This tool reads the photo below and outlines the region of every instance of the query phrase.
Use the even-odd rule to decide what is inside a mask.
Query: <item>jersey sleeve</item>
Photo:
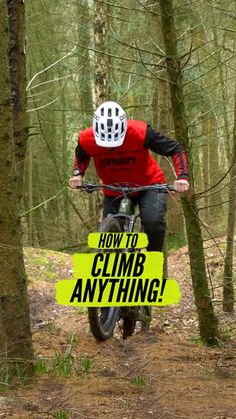
[[[164,134],[158,132],[152,129],[152,127],[148,124],[147,128],[144,146],[157,154],[172,158],[174,165],[176,174],[178,179],[188,179],[188,174],[187,159],[184,151],[182,145],[164,135]]]
[[[75,150],[74,171],[75,170],[79,170],[80,174],[83,176],[88,166],[90,161],[90,156],[84,151],[85,150],[81,147],[80,142],[78,137],[78,143]]]

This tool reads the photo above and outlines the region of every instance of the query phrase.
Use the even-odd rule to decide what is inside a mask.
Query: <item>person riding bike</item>
[[[78,144],[75,150],[74,172],[69,181],[69,187],[74,188],[83,184],[83,178],[91,157],[93,158],[98,176],[104,184],[130,184],[138,186],[144,186],[165,183],[164,174],[156,161],[150,153],[152,151],[157,154],[172,158],[177,178],[174,183],[175,191],[184,192],[189,189],[187,161],[185,153],[181,145],[157,131],[153,130],[151,126],[145,122],[138,120],[128,120],[126,113],[118,103],[111,101],[107,101],[99,106],[93,116],[93,126],[81,131],[78,138]],[[141,220],[144,231],[147,235],[149,243],[147,249],[149,251],[162,251],[166,226],[165,218],[167,195],[153,190],[148,190],[143,192],[131,195],[133,203],[139,205]],[[105,218],[109,213],[114,214],[118,212],[122,195],[117,191],[104,190],[104,205],[103,214]]]

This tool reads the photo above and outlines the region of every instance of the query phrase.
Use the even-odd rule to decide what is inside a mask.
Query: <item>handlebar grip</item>
[[[91,182],[86,182],[88,183],[84,183],[80,186],[77,186],[76,189],[80,189],[84,190],[89,193],[91,193],[98,189],[98,187],[97,187],[98,185],[96,185]]]

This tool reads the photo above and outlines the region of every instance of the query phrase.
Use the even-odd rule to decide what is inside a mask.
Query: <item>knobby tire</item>
[[[91,331],[94,337],[99,341],[103,341],[109,339],[113,334],[116,323],[119,313],[119,307],[106,307],[102,308],[92,307],[88,307],[88,315]],[[119,223],[116,219],[111,216],[113,215],[108,215],[102,222],[98,230],[100,232],[121,232],[121,228]]]
[[[105,307],[100,309],[96,307],[88,307],[88,315],[91,331],[96,340],[103,341],[112,337],[119,314],[121,313],[123,334],[123,339],[125,339],[133,334],[135,330],[137,322],[139,321],[139,315],[144,316],[146,320],[140,320],[141,323],[140,332],[149,330],[151,319],[151,307],[147,306],[140,307],[125,307],[121,309],[118,307]],[[121,226],[117,220],[109,214],[102,222],[99,228],[98,232],[122,232]]]

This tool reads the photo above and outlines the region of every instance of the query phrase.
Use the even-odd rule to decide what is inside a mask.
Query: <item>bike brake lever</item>
[[[95,191],[96,190],[96,186],[91,182],[88,182],[83,185],[85,190],[86,190],[87,193],[91,193]]]

